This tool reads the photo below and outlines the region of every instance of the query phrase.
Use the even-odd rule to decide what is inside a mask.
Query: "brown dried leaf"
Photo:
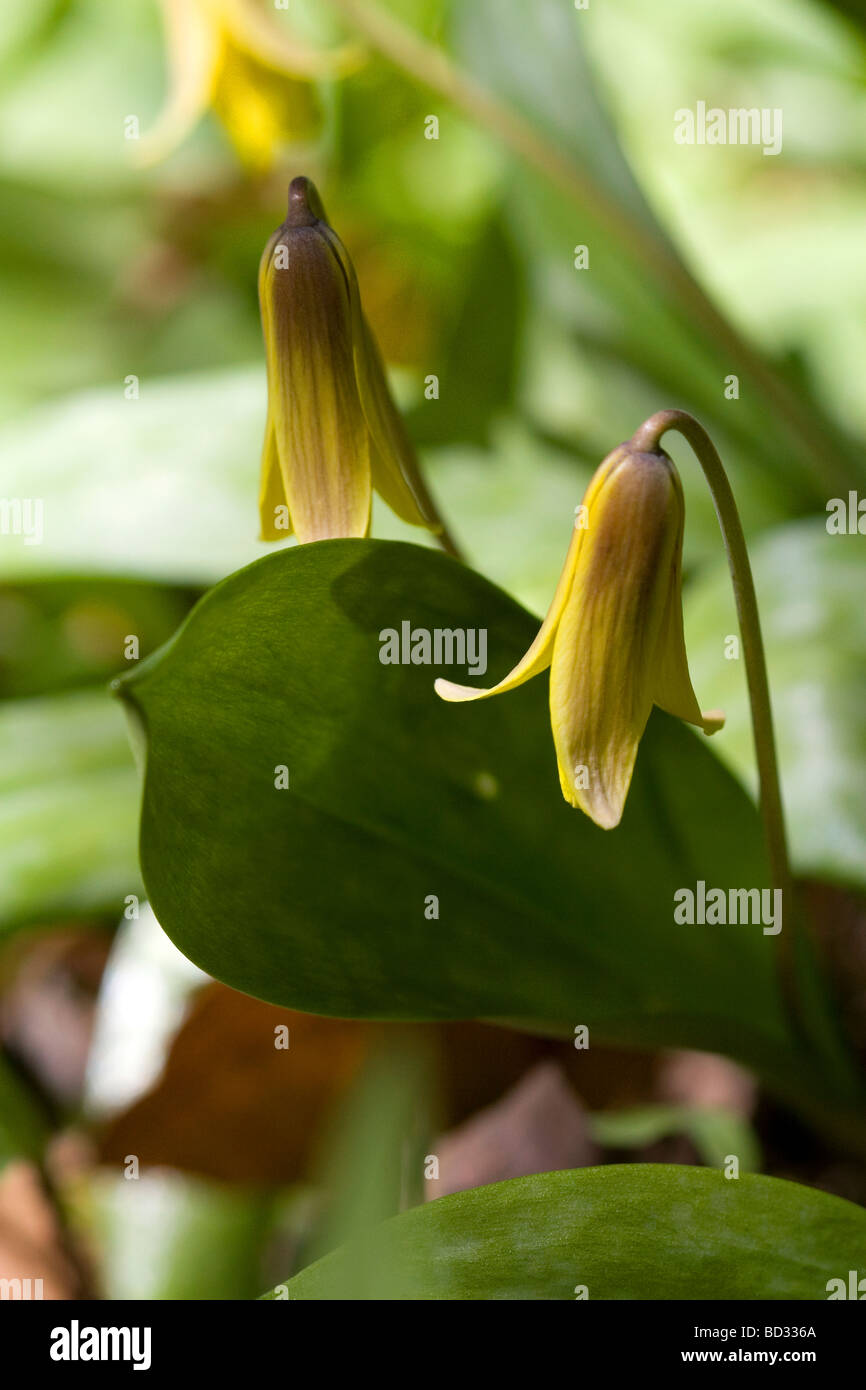
[[[434,1143],[432,1151],[439,1159],[439,1177],[425,1184],[428,1199],[520,1176],[590,1165],[599,1161],[600,1152],[589,1135],[585,1112],[560,1066],[551,1060],[538,1063],[501,1099]]]

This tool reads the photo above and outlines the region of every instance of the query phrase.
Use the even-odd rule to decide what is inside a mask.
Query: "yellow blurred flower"
[[[320,50],[301,40],[270,18],[253,0],[162,0],[170,73],[168,98],[153,128],[143,138],[138,149],[141,162],[150,164],[168,156],[189,134],[208,108],[213,108],[243,163],[255,169],[269,169],[283,144],[311,134],[319,120],[313,83],[315,79],[342,76],[358,67],[363,54],[355,44]]]
[[[713,734],[725,720],[720,712],[701,713],[691,684],[684,642],[681,588],[682,551],[685,509],[681,483],[673,463],[664,452],[642,453],[624,444],[607,456],[593,476],[578,512],[564,567],[549,611],[534,642],[518,665],[497,685],[485,691],[438,679],[434,688],[443,699],[456,702],[480,699],[512,689],[550,666],[550,710],[561,787],[565,799],[605,829],[615,827],[621,819],[641,738],[653,704]]]
[[[293,530],[301,542],[338,537],[360,537],[368,534],[373,487],[400,518],[441,535],[444,530],[421,478],[415,454],[389,391],[380,353],[363,312],[354,268],[345,247],[329,225],[315,186],[303,176],[291,181],[287,218],[269,240],[260,262],[259,289],[268,373],[268,406],[259,503],[262,539],[282,539]]]

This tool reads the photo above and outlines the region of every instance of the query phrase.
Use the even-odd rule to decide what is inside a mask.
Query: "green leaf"
[[[587,57],[585,31],[594,21],[560,0],[533,0],[531,23],[525,5],[502,6],[497,0],[463,0],[453,9],[457,60],[490,92],[528,124],[545,177],[528,165],[520,169],[508,190],[514,230],[533,269],[533,298],[566,321],[597,358],[613,358],[632,369],[647,384],[698,414],[723,441],[736,441],[736,474],[748,480],[751,472],[765,473],[788,512],[802,512],[832,489],[853,485],[865,476],[862,456],[815,401],[803,381],[741,337],[699,285],[636,182],[597,90],[598,83]],[[732,372],[745,385],[733,412],[724,396],[725,377]],[[589,247],[590,270],[574,267],[574,247]],[[629,418],[621,422],[621,433],[630,434],[639,422]]]
[[[46,1115],[26,1085],[19,1077],[6,1057],[0,1052],[0,1173],[10,1160],[25,1158],[35,1161],[40,1161],[49,1130]]]
[[[525,1177],[446,1197],[392,1219],[358,1247],[349,1245],[301,1271],[286,1284],[288,1299],[491,1300],[573,1300],[582,1285],[589,1300],[826,1299],[828,1281],[862,1268],[866,1252],[866,1211],[850,1202],[786,1181],[751,1174],[729,1181],[718,1171],[680,1166],[614,1165]],[[359,1269],[368,1277],[359,1288]]]
[[[403,1208],[422,1199],[424,1155],[433,1129],[428,1105],[435,1090],[431,1055],[421,1039],[409,1029],[398,1031],[398,1036],[385,1041],[366,1063],[359,1078],[343,1100],[336,1119],[331,1121],[326,1141],[319,1140],[324,1153],[319,1185],[329,1197],[324,1214],[318,1223],[308,1259],[313,1259],[374,1227]]]
[[[816,520],[786,527],[756,541],[751,556],[766,647],[785,803],[796,871],[863,887],[866,883],[866,791],[862,771],[866,748],[866,614],[863,603],[863,538],[858,535],[828,535],[825,525]],[[726,639],[738,633],[728,569],[722,562],[688,588],[686,606],[686,627],[692,675],[705,700],[726,710],[726,727],[714,740],[714,749],[748,786],[755,786],[754,755],[743,659],[725,659]]]
[[[407,421],[417,444],[468,441],[482,445],[488,442],[492,419],[511,410],[514,398],[523,321],[524,271],[498,218],[492,218],[482,231],[460,283],[465,284],[465,296],[455,323],[437,350],[438,395],[433,402],[425,398]]]
[[[183,583],[209,583],[267,550],[256,538],[258,527],[255,506],[261,430],[265,416],[264,371],[214,372],[142,385],[140,399],[125,400],[122,385],[80,393],[44,406],[3,429],[0,448],[9,465],[5,488],[9,497],[43,499],[43,543],[27,544],[24,536],[11,535],[0,550],[3,574],[23,580],[48,575],[111,573]]]
[[[134,1181],[99,1170],[85,1197],[84,1213],[98,1236],[103,1297],[113,1300],[195,1300],[250,1299],[261,1289],[263,1249],[272,1224],[273,1204],[270,1195],[197,1179],[168,1170],[144,1172]]]
[[[700,880],[722,888],[767,883],[755,808],[695,733],[657,710],[650,721],[621,828],[605,833],[561,800],[551,737],[545,676],[490,702],[456,708],[439,701],[432,689],[437,667],[380,663],[380,633],[387,628],[487,629],[490,678],[506,672],[531,642],[539,624],[501,591],[442,554],[390,542],[332,541],[278,553],[233,576],[204,598],[172,643],[119,682],[119,692],[138,712],[149,737],[140,844],[144,877],[158,919],[179,948],[207,972],[246,992],[307,1012],[392,1019],[507,1018],[562,1033],[588,1023],[594,1039],[722,1050],[764,1070],[792,1090],[792,1058],[797,1057],[797,1092],[844,1093],[849,1083],[843,1067],[825,1068],[812,1048],[798,1052],[783,1020],[774,974],[773,941],[758,925],[682,927],[673,920],[673,893]],[[425,916],[428,894],[438,897],[439,918]],[[278,768],[288,768],[289,789],[276,787]]]
[[[741,1172],[758,1170],[761,1160],[759,1145],[748,1121],[731,1109],[677,1105],[653,1104],[631,1108],[595,1114],[590,1117],[591,1133],[596,1142],[606,1148],[641,1148],[672,1135],[683,1134],[690,1138],[702,1162],[708,1166],[723,1167],[728,1155],[736,1155]]]
[[[81,916],[99,912],[119,913],[125,895],[141,891],[135,856],[135,817],[136,775],[122,719],[106,693],[87,692],[36,700],[0,703],[0,931],[19,925],[49,921],[52,916]]]
[[[75,189],[79,196],[131,186],[141,177],[129,158],[133,142],[124,138],[124,119],[131,113],[142,113],[142,128],[158,99],[162,46],[155,17],[145,0],[136,0],[115,11],[92,0],[79,0],[65,22],[56,27],[52,41],[23,66],[14,82],[5,82],[0,103],[0,126],[4,132],[2,170],[44,185]],[[66,115],[60,123],[51,116],[56,102]]]
[[[168,639],[191,606],[192,598],[171,588],[114,579],[45,578],[23,585],[4,584],[0,602],[0,644],[3,648],[0,694],[5,699],[48,695],[75,687],[93,687],[112,678],[127,652],[129,635],[136,635],[139,653],[144,656]]]
[[[275,548],[258,541],[257,494],[260,450],[266,403],[263,367],[216,371],[143,383],[139,400],[125,400],[121,388],[89,390],[43,406],[0,430],[0,455],[4,460],[4,487],[9,498],[43,499],[43,544],[26,544],[24,535],[9,534],[0,548],[0,577],[13,580],[118,575],[205,586]],[[447,514],[459,518],[459,534],[478,567],[517,590],[524,601],[546,602],[562,557],[551,551],[550,534],[560,534],[564,553],[570,521],[590,470],[581,478],[572,459],[548,447],[509,420],[497,429],[496,455],[469,447],[435,450],[425,457],[432,485]],[[373,529],[385,536],[434,545],[427,531],[405,525],[376,500]]]

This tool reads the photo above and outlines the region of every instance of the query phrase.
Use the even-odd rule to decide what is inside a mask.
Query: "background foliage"
[[[551,1147],[537,1163],[586,1171],[526,1177],[501,1189],[481,1163],[471,1191],[398,1217],[397,1294],[411,1297],[416,1260],[432,1261],[432,1297],[564,1297],[551,1264],[540,1284],[527,1276],[520,1243],[562,1223],[581,1241],[588,1209],[618,1234],[615,1296],[637,1296],[657,1268],[652,1250],[634,1259],[629,1222],[694,1220],[719,1247],[711,1269],[685,1251],[665,1294],[822,1297],[824,1276],[855,1266],[862,1213],[802,1184],[866,1198],[861,1167],[828,1168],[833,1144],[861,1149],[865,866],[866,654],[862,537],[827,535],[826,502],[864,485],[866,47],[854,7],[792,0],[621,2],[578,13],[558,0],[388,0],[387,8],[518,120],[540,158],[522,160],[499,129],[373,51],[346,81],[318,83],[309,96],[319,118],[268,167],[245,167],[212,110],[165,162],[142,168],[123,129],[129,115],[152,127],[167,86],[167,53],[154,0],[7,0],[0,23],[0,433],[4,497],[44,498],[44,543],[0,535],[0,1161],[52,1172],[63,1216],[89,1253],[76,1272],[54,1251],[55,1288],[86,1280],[110,1297],[248,1297],[425,1194],[412,1179],[432,1137],[479,1116],[551,1054],[598,1120],[573,1151]],[[608,837],[559,802],[541,682],[483,707],[449,711],[431,698],[429,669],[401,668],[383,696],[374,637],[390,613],[430,626],[487,623],[499,674],[524,648],[556,582],[574,507],[598,459],[658,407],[692,409],[711,432],[730,472],[751,548],[766,638],[795,871],[812,883],[807,1038],[793,1036],[781,1010],[768,939],[747,928],[682,938],[663,907],[679,883],[765,883],[742,663],[724,656],[735,621],[713,508],[685,446],[672,445],[686,491],[686,629],[695,688],[729,720],[709,744],[660,714],[652,717],[623,829]],[[476,573],[431,553],[427,538],[377,509],[372,544],[341,542],[262,556],[255,503],[265,387],[254,277],[262,244],[281,217],[289,177],[312,175],[357,266],[365,302],[429,477]],[[760,1106],[661,1094],[657,1049],[699,1049],[736,1059],[801,1118],[769,1122]],[[673,110],[699,101],[784,110],[784,152],[674,144]],[[759,1129],[767,1168],[801,1185],[758,1176],[733,1186],[692,1163],[746,1150]],[[284,22],[325,43],[351,31],[338,6],[295,0]],[[173,954],[144,900],[174,942],[201,970],[276,1007],[248,1016]],[[285,1017],[295,1033],[288,1078],[252,1087]],[[295,1276],[290,1297],[324,1296],[346,1261],[333,1256]],[[261,1168],[261,1116],[277,1114],[293,1141]],[[145,1152],[145,1133],[163,1136],[140,1183],[123,1179],[123,1154]],[[616,1053],[584,1063],[567,1041],[579,1023]],[[275,801],[270,768],[292,765],[291,812]],[[448,903],[439,923],[406,912],[429,891]],[[18,1236],[0,1204],[0,1246],[14,1271]],[[307,1011],[365,1022],[331,1024],[305,1044]],[[524,1031],[460,1033],[458,1019],[516,1024]],[[108,683],[119,675],[139,769]],[[207,1059],[217,1057],[222,1089],[205,1108]],[[508,1260],[484,1249],[489,1230],[508,1235]],[[763,1221],[747,1259],[729,1241]],[[178,1137],[187,1110],[210,1142]],[[145,755],[141,870],[135,845]],[[127,635],[139,636],[141,664],[125,660]],[[573,268],[578,244],[590,247],[590,271]],[[142,1096],[158,1117],[135,1130]],[[423,139],[428,114],[439,116],[439,140]],[[435,1252],[465,1242],[453,1268]]]

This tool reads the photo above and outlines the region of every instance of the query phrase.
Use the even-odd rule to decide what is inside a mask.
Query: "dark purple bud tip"
[[[314,184],[306,176],[299,176],[292,180],[289,188],[288,201],[288,210],[285,225],[292,228],[308,226],[314,226],[319,220],[326,221],[326,215],[320,198]]]

